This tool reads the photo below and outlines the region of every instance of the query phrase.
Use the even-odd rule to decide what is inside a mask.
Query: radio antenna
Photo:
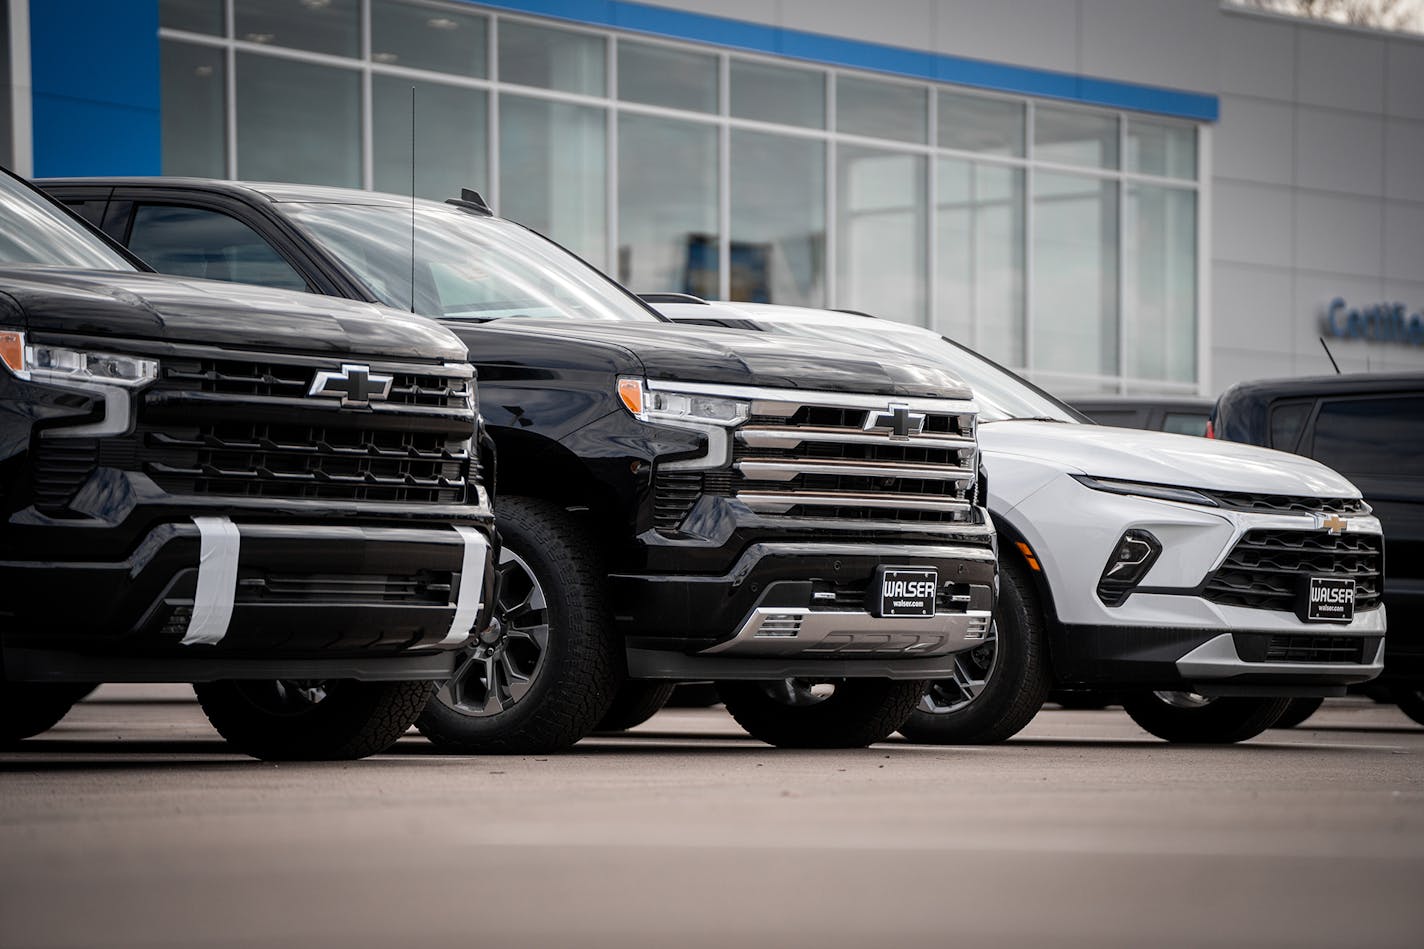
[[[1337,375],[1342,373],[1323,336],[1320,336],[1319,340],[1329,359]]]
[[[411,314],[416,313],[416,87],[412,84],[411,91],[411,180],[410,184],[411,202],[410,303]]]

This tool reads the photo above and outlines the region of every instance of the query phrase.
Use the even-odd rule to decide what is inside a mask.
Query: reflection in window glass
[[[487,76],[487,18],[447,9],[383,0],[375,0],[371,7],[371,60],[376,63],[431,70],[478,78]]]
[[[927,91],[924,87],[856,78],[842,75],[838,77],[836,92],[837,128],[840,132],[918,143],[927,142]]]
[[[1131,184],[1127,186],[1126,288],[1128,375],[1133,377],[1188,382],[1196,379],[1196,195],[1193,191]]]
[[[35,265],[121,271],[133,271],[133,266],[125,258],[33,189],[9,175],[0,175],[0,265]]]
[[[825,128],[825,74],[821,72],[791,68],[755,61],[733,59],[730,65],[730,111],[734,117],[814,128]]]
[[[938,253],[935,269],[937,284],[937,311],[931,324],[939,331],[971,347],[997,362],[1020,367],[1024,362],[1024,177],[1023,170],[942,157],[938,162],[938,203],[936,214]]]
[[[431,316],[480,321],[519,318],[658,322],[657,317],[604,274],[567,253],[553,243],[514,223],[441,204],[420,201],[416,207],[314,203],[287,204],[285,212],[353,270],[381,303]],[[410,236],[413,225],[416,230],[415,303],[412,307]]]
[[[411,101],[414,88],[416,123],[415,194],[440,200],[459,196],[462,187],[489,193],[487,146],[487,95],[484,91],[375,74],[372,78],[373,174],[374,190],[408,194],[411,188]]]
[[[238,177],[247,179],[360,187],[362,182],[360,126],[360,81],[359,72],[265,56],[237,53],[237,113]]]
[[[717,130],[709,125],[625,113],[619,116],[619,225],[618,272],[620,282],[638,292],[680,291],[706,298],[719,297]]]
[[[926,250],[926,163],[924,157],[855,146],[839,146],[837,162],[837,267],[838,305],[906,322],[925,325]]]
[[[294,2],[290,0],[235,0],[235,39],[251,42],[345,56],[361,55],[359,0],[320,0],[316,2]]]
[[[618,97],[624,100],[700,112],[716,112],[718,108],[718,60],[715,56],[686,50],[621,40],[618,44]]]
[[[938,96],[938,143],[943,147],[996,155],[1020,156],[1024,155],[1025,105],[1019,101],[965,95],[941,91]]]
[[[733,129],[731,137],[731,248],[730,299],[810,306],[824,306],[825,254],[825,145],[821,141]]]
[[[504,94],[500,100],[500,134],[501,215],[543,233],[602,269],[607,267],[605,150],[607,118],[604,109]]]
[[[1035,108],[1035,157],[1042,161],[1105,168],[1118,168],[1118,121],[1115,116],[1079,110],[1040,105]]]
[[[1164,418],[1162,431],[1170,433],[1199,436],[1205,435],[1208,421],[1208,414],[1177,412],[1166,412]]]
[[[1127,122],[1127,170],[1148,174],[1185,179],[1195,179],[1197,174],[1196,159],[1196,130],[1193,126],[1145,121],[1133,118]]]
[[[1117,265],[1118,195],[1115,181],[1040,172],[1035,175],[1034,294],[1034,369],[1074,373],[1112,375],[1118,372],[1118,270]]]
[[[606,95],[605,63],[606,41],[602,36],[534,25],[502,18],[499,25],[499,69],[501,81],[567,92],[601,96]]]
[[[1424,396],[1393,396],[1323,402],[1315,422],[1311,456],[1347,476],[1386,477],[1396,481],[1401,478],[1424,479]]]
[[[161,45],[161,79],[162,169],[164,174],[226,178],[225,55],[221,49],[162,40]]]
[[[225,28],[224,0],[159,0],[159,25],[164,28],[216,35],[224,35]]]
[[[143,205],[135,211],[128,247],[133,253],[160,273],[297,290],[307,290],[306,282],[269,243],[247,225],[226,214],[199,208],[155,205]]]

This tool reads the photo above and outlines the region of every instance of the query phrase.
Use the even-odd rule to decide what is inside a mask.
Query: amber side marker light
[[[12,331],[2,331],[0,335],[0,360],[13,372],[17,374],[25,370],[24,359],[24,333]]]
[[[1016,542],[1017,547],[1026,560],[1030,568],[1036,572],[1041,572],[1041,567],[1034,555],[1030,547],[1024,542]]]
[[[630,412],[636,416],[642,415],[643,407],[643,390],[641,380],[632,378],[620,378],[617,384],[618,393],[621,401]]]

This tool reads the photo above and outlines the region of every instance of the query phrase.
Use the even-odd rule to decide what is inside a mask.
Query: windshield
[[[378,300],[392,307],[411,311],[412,282],[415,295],[414,312],[431,317],[482,321],[516,317],[551,319],[659,322],[658,317],[613,281],[556,244],[514,223],[449,207],[420,204],[413,210],[394,206],[312,203],[284,205],[286,212],[362,280]],[[415,232],[415,263],[412,269],[411,246],[413,228]]]
[[[0,174],[0,265],[71,267],[75,268],[131,271],[136,269],[130,262],[40,195],[9,174]]]
[[[981,408],[980,419],[985,422],[1019,419],[1041,419],[1068,422],[1084,422],[1085,417],[1021,377],[965,347],[946,338],[944,342],[949,351],[950,368],[972,389]]]

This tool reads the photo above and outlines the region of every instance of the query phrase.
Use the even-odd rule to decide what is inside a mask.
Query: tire
[[[1275,729],[1286,729],[1293,728],[1303,723],[1308,719],[1322,706],[1324,699],[1319,697],[1311,698],[1296,698],[1291,700],[1288,707],[1281,716],[1271,727]]]
[[[425,705],[434,686],[427,682],[368,682],[352,680],[229,680],[194,684],[194,692],[209,722],[230,745],[242,752],[262,760],[354,760],[387,750],[405,733]]]
[[[789,679],[772,682],[718,682],[718,693],[733,718],[752,736],[774,746],[792,748],[859,748],[885,739],[900,728],[919,703],[927,683],[869,679],[841,680],[833,683],[831,695],[812,694],[812,682],[799,679]]]
[[[1391,694],[1401,710],[1416,723],[1424,726],[1424,689],[1417,685],[1396,685],[1391,687]]]
[[[491,631],[469,643],[452,679],[441,685],[415,724],[424,735],[440,748],[469,753],[533,754],[565,750],[592,732],[610,711],[623,677],[623,656],[605,604],[603,562],[586,531],[559,505],[536,498],[501,498],[496,521],[502,537],[499,570],[501,582]]]
[[[1249,698],[1243,697],[1207,698],[1184,692],[1131,692],[1123,694],[1122,703],[1128,714],[1137,725],[1156,737],[1175,743],[1216,744],[1236,743],[1257,736],[1272,726],[1286,710],[1292,700],[1288,698]]]
[[[930,683],[919,705],[899,730],[909,741],[933,744],[988,744],[1001,742],[1020,732],[1036,715],[1047,698],[1051,682],[1042,614],[1031,580],[1014,564],[1001,567],[999,597],[993,619],[994,640],[955,656],[957,678]]]
[[[68,713],[75,703],[95,688],[94,684],[72,683],[16,683],[0,682],[0,747],[9,747],[25,739],[41,734],[54,726]]]
[[[676,688],[676,683],[665,682],[626,680],[619,689],[611,706],[597,726],[596,732],[615,732],[628,730],[647,721],[663,708]]]

